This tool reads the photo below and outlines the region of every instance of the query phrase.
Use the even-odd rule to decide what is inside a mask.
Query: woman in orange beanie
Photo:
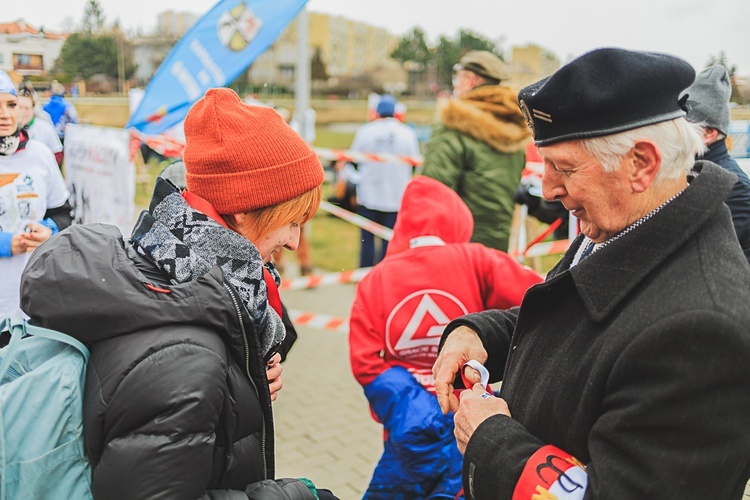
[[[84,410],[84,430],[95,498],[210,498],[244,493],[248,498],[335,499],[328,491],[318,490],[308,481],[274,479],[274,443],[271,405],[282,385],[279,350],[284,338],[277,287],[279,277],[270,261],[273,253],[283,248],[294,250],[299,242],[299,226],[314,216],[320,202],[323,169],[315,154],[273,109],[246,105],[230,89],[211,89],[190,109],[185,121],[186,148],[184,154],[187,190],[182,191],[165,179],[158,177],[149,210],[142,213],[127,244],[117,239],[103,226],[76,226],[27,266],[22,293],[23,304],[32,318],[49,327],[64,331],[90,345],[91,357]],[[48,287],[76,291],[54,297],[37,292]]]

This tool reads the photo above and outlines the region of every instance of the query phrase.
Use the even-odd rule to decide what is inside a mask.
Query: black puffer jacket
[[[218,268],[191,282],[172,286],[152,264],[124,242],[117,227],[101,225],[78,225],[60,233],[35,251],[22,279],[22,307],[35,323],[67,333],[87,344],[92,352],[85,393],[84,430],[87,452],[93,468],[93,490],[96,498],[192,498],[242,495],[260,499],[259,492],[285,485],[292,498],[315,498],[300,482],[273,483],[262,489],[255,483],[274,477],[273,422],[265,364],[250,322],[236,295]]]

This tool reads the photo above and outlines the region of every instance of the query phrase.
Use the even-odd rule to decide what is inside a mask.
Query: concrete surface
[[[347,338],[345,333],[297,327],[299,337],[285,363],[283,374],[284,386],[274,406],[276,430],[276,451],[277,477],[308,477],[318,486],[330,489],[343,500],[362,498],[372,473],[382,451],[382,427],[371,418],[366,398],[350,371]],[[284,291],[281,298],[288,308],[347,317],[354,295],[354,285],[334,285],[314,290]]]

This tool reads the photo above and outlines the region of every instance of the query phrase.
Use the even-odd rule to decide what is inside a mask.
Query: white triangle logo
[[[431,295],[425,293],[419,303],[414,313],[394,348],[398,351],[426,345],[437,345],[438,341],[450,319],[440,308],[430,296]],[[431,316],[437,324],[429,328],[425,338],[417,339],[413,338],[415,334],[427,315]]]

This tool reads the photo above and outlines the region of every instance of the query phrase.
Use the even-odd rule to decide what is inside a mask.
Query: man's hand
[[[460,326],[450,333],[433,367],[433,373],[438,402],[444,414],[458,409],[458,401],[454,393],[453,381],[466,362],[472,359],[484,364],[488,356],[477,333],[465,326]],[[480,381],[479,372],[469,367],[463,374],[474,384]]]
[[[283,368],[281,364],[281,354],[276,353],[267,364],[267,376],[269,383],[269,388],[272,401],[276,400],[278,393],[282,388],[283,384],[281,375]]]
[[[488,418],[494,415],[502,414],[510,417],[510,413],[507,403],[501,398],[495,397],[487,392],[485,387],[480,384],[475,384],[472,389],[461,392],[460,404],[454,416],[454,423],[455,427],[454,432],[456,438],[459,451],[464,454],[469,441],[477,427]]]

